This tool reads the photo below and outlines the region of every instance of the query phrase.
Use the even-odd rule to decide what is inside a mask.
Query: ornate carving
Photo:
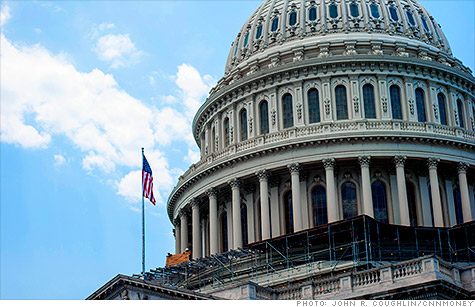
[[[405,47],[398,47],[396,50],[397,56],[404,57],[409,57],[409,52],[408,54],[405,50]]]
[[[301,119],[302,117],[302,104],[300,103],[296,105],[297,109],[297,113],[298,119]]]
[[[252,133],[253,131],[253,119],[251,116],[248,121],[249,128],[249,132]]]
[[[326,159],[322,160],[324,167],[326,170],[329,169],[334,169],[335,165],[336,164],[335,159],[331,158],[332,159]]]
[[[314,182],[318,184],[321,184],[322,182],[322,180],[320,176],[316,175],[313,179]]]
[[[433,105],[434,115],[437,120],[439,117],[438,112],[439,114],[438,109],[438,105],[434,103]]]
[[[198,199],[196,198],[194,198],[190,200],[190,205],[192,208],[193,209],[199,209],[200,205],[200,203]]]
[[[206,191],[207,196],[211,198],[214,197],[214,198],[217,197],[218,191],[216,188],[211,188],[207,190]]]
[[[405,162],[407,158],[406,156],[394,156],[393,158],[393,162],[396,166],[397,167],[404,167]]]
[[[383,112],[386,113],[388,112],[388,101],[387,97],[381,97],[382,105]]]
[[[233,132],[233,126],[230,126],[229,131],[230,141],[231,145],[234,141],[233,140],[234,135]]]
[[[261,170],[255,173],[258,178],[260,181],[263,180],[268,180],[270,177],[270,173],[266,170]]]
[[[370,162],[371,158],[371,156],[359,156],[358,159],[358,161],[361,167],[369,167]]]
[[[354,96],[353,99],[354,109],[355,113],[358,113],[359,111],[359,98],[356,96]]]
[[[429,158],[426,162],[428,167],[430,168],[428,169],[436,169],[438,164],[440,160],[439,158]]]
[[[469,165],[467,164],[469,163],[461,162],[457,165],[457,170],[459,174],[462,173],[466,173],[466,171]]]
[[[383,55],[383,51],[381,49],[381,45],[373,45],[372,48],[372,54],[375,55]]]
[[[330,99],[328,98],[327,97],[324,101],[324,106],[326,115],[330,115]]]
[[[303,60],[304,58],[304,54],[303,50],[296,50],[298,51],[294,51],[293,63],[294,62],[298,62]]]
[[[241,181],[239,179],[235,178],[230,180],[229,179],[228,183],[231,187],[232,189],[239,188],[241,184]]]
[[[299,163],[297,163],[293,164],[287,165],[288,169],[290,170],[291,174],[298,174],[302,169],[302,168]]]
[[[353,178],[352,177],[352,176],[350,172],[345,172],[344,175],[345,180],[347,180],[347,181]]]
[[[321,45],[320,50],[318,57],[320,58],[324,58],[329,57],[329,50],[328,46],[322,46]]]
[[[414,115],[415,110],[414,105],[414,101],[412,98],[408,100],[409,104],[409,107],[411,115]]]
[[[272,125],[275,126],[276,124],[276,110],[274,109],[272,109],[271,114]]]
[[[382,172],[378,170],[376,172],[375,170],[374,177],[376,180],[380,180],[382,177]]]

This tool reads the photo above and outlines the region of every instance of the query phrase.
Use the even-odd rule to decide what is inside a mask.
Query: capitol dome
[[[475,80],[470,70],[454,57],[440,26],[416,0],[265,0],[243,25],[232,45],[225,67],[225,73],[196,114],[193,123],[193,133],[202,157],[180,177],[168,200],[168,214],[175,227],[176,253],[190,248],[194,259],[242,248],[247,245],[363,215],[385,224],[412,227],[450,227],[472,221],[475,207]]]

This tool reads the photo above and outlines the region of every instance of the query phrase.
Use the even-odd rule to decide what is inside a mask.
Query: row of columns
[[[294,231],[297,232],[306,228],[308,223],[304,223],[304,216],[303,212],[308,209],[302,207],[300,188],[300,175],[302,168],[299,163],[287,165],[291,175],[292,201]],[[269,192],[269,180],[270,174],[266,169],[256,172],[260,188],[260,202],[261,232],[262,240],[271,239],[271,230]],[[404,166],[407,158],[403,156],[395,156],[392,160],[396,167],[397,190],[399,205],[400,224],[410,226],[410,218],[406,185],[406,179]],[[243,246],[242,236],[240,180],[236,178],[228,182],[232,191],[232,244],[231,249],[236,249]],[[335,159],[326,159],[322,161],[325,169],[326,178],[327,210],[328,224],[340,220],[338,208],[334,170],[335,166]],[[434,221],[434,227],[443,227],[444,225],[437,168],[440,159],[430,157],[427,161],[429,173]],[[358,160],[361,170],[362,201],[361,213],[373,217],[374,215],[369,165],[371,160],[371,156],[359,156]],[[219,236],[217,190],[212,188],[206,191],[209,200],[209,242],[210,254],[219,254]],[[469,194],[466,172],[469,164],[461,162],[457,166],[463,213],[463,221],[468,221],[472,219],[472,214],[470,205]],[[201,246],[200,211],[199,203],[195,200],[191,200],[192,214],[192,235],[193,239],[192,258],[198,258],[202,256]],[[187,212],[183,210],[180,214],[180,227],[176,227],[176,253],[183,252],[188,246],[188,222]]]

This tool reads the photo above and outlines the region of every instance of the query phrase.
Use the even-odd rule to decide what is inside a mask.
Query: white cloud
[[[40,28],[36,28],[35,27],[34,32],[39,35],[40,33],[41,35],[42,31]]]
[[[97,54],[101,60],[111,63],[111,68],[117,68],[122,66],[126,67],[137,63],[144,52],[137,50],[135,45],[131,40],[129,34],[108,34],[99,38],[96,43],[94,50]]]
[[[60,154],[55,154],[54,157],[55,162],[55,166],[58,167],[63,165],[66,164],[66,160],[64,156]]]
[[[200,153],[199,151],[195,151],[189,147],[187,156],[185,156],[184,160],[189,163],[192,164],[198,162],[200,159]]]
[[[111,29],[115,28],[115,25],[111,23],[103,22],[98,26],[93,28],[90,34],[89,35],[90,38],[94,40],[95,39],[103,32],[107,30],[111,30]]]
[[[0,14],[0,26],[3,26],[7,23],[11,16],[10,13],[10,9],[8,5],[4,5],[1,9]]]
[[[177,104],[179,103],[179,99],[176,97],[172,95],[162,96],[162,101],[166,103],[166,104],[170,104],[172,105]]]

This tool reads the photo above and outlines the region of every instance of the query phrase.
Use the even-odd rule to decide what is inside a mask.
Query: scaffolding
[[[365,270],[390,263],[408,260],[428,255],[435,255],[448,262],[469,265],[475,263],[475,221],[448,228],[420,227],[411,227],[381,223],[368,216],[359,216],[353,218],[278,237],[246,245],[245,247],[200,259],[196,259],[173,266],[154,269],[144,275],[146,279],[174,286],[197,291],[203,291],[230,286],[246,281],[251,281],[262,286],[275,288],[292,286],[301,282],[331,277],[335,274]]]

